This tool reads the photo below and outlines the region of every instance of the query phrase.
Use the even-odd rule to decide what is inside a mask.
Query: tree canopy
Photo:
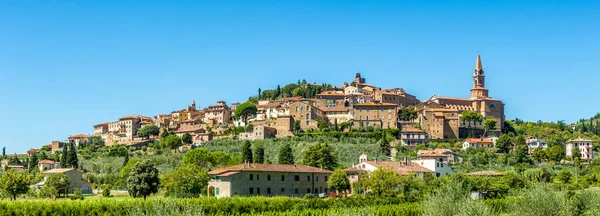
[[[210,151],[204,148],[197,148],[187,152],[183,157],[183,162],[186,164],[193,164],[200,167],[207,167],[211,166],[214,162],[213,156],[212,155]]]
[[[241,153],[242,151],[242,158],[244,162],[248,162],[252,163],[253,161],[253,155],[251,147],[251,145],[250,141],[246,140],[242,146]]]
[[[163,188],[166,192],[165,196],[182,197],[199,197],[200,195],[205,193],[210,177],[207,172],[207,170],[198,166],[194,164],[183,164],[175,169],[170,173],[166,174],[161,177],[161,184]]]
[[[130,196],[134,197],[143,197],[145,200],[147,196],[158,192],[158,187],[160,183],[159,177],[159,173],[154,164],[154,163],[148,160],[145,160],[134,164],[129,175],[126,180],[127,186]]]
[[[329,179],[328,184],[329,188],[330,188],[338,192],[342,192],[350,189],[350,182],[346,174],[343,170],[339,169],[336,169],[333,173]]]
[[[149,138],[152,136],[158,136],[160,133],[160,129],[158,126],[154,125],[146,125],[138,130],[137,133],[138,136],[141,137],[148,139]]]
[[[62,174],[53,174],[49,176],[48,177],[45,182],[45,186],[49,187],[53,189],[52,191],[58,192],[62,191],[66,194],[67,194],[71,184],[70,179],[66,174],[60,173]]]
[[[294,164],[294,156],[293,151],[290,144],[288,143],[284,144],[286,145],[281,146],[281,147],[279,150],[278,159],[278,163],[281,164]]]
[[[310,166],[317,167],[321,167],[328,170],[333,170],[338,167],[337,158],[334,152],[332,147],[326,143],[319,143],[308,147],[310,148],[303,153],[303,163]]]
[[[250,102],[246,102],[237,106],[237,107],[234,112],[234,117],[236,118],[244,121],[245,125],[247,125],[249,117],[250,118],[256,116],[257,110],[257,108],[255,104]]]
[[[0,178],[0,190],[9,195],[10,195],[13,200],[16,200],[18,195],[27,193],[29,189],[29,185],[30,177],[25,173],[19,173],[12,171],[14,170],[10,170],[3,174]]]

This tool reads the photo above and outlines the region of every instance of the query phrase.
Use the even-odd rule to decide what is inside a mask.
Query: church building
[[[500,100],[489,97],[489,91],[485,87],[485,74],[482,65],[480,55],[478,54],[473,75],[473,87],[470,91],[470,98],[458,98],[438,96],[434,95],[428,100],[424,101],[416,106],[416,110],[419,114],[417,120],[420,127],[426,131],[430,139],[447,139],[466,138],[469,134],[474,137],[478,137],[482,136],[484,131],[482,125],[485,119],[493,118],[497,120],[496,130],[487,132],[487,135],[498,134],[504,124],[505,117],[504,112],[504,103]],[[464,111],[473,111],[482,115],[484,119],[480,122],[465,122],[461,121],[460,117]]]

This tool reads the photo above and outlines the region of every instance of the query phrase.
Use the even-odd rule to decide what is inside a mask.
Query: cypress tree
[[[278,159],[278,163],[281,164],[294,164],[294,157],[292,149],[289,143],[287,143],[281,147],[279,151]]]
[[[250,141],[245,141],[242,147],[242,158],[244,162],[248,162],[252,163],[253,161],[253,156],[252,152],[251,145]]]
[[[68,146],[65,145],[62,150],[60,161],[60,164],[61,168],[67,168],[68,166],[67,161],[68,163],[67,157],[68,159]]]
[[[32,154],[29,159],[28,165],[28,169],[30,173],[31,172],[37,167],[38,163],[38,159],[36,154]]]
[[[3,147],[2,152],[2,158],[6,158],[6,147]]]
[[[255,150],[254,163],[264,163],[264,146],[260,145],[262,144],[258,144],[255,146]]]
[[[125,155],[124,162],[123,163],[123,167],[126,166],[129,160],[129,155],[128,151]]]
[[[78,158],[77,153],[75,147],[73,143],[70,143],[69,145],[68,160],[67,162],[69,167],[79,168],[78,167]]]

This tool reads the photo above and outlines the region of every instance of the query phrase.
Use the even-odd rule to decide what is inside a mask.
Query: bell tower
[[[475,98],[480,97],[478,98],[484,97],[488,97],[488,91],[485,87],[485,76],[481,61],[480,55],[478,54],[474,71],[473,78],[473,88],[471,91],[471,98]]]

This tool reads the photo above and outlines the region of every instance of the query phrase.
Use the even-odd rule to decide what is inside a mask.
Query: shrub
[[[72,200],[84,200],[84,198],[83,194],[81,190],[75,190],[73,194],[69,195],[69,198]]]
[[[108,185],[104,185],[103,187],[102,196],[104,197],[108,197],[112,196],[110,194],[110,186]]]

